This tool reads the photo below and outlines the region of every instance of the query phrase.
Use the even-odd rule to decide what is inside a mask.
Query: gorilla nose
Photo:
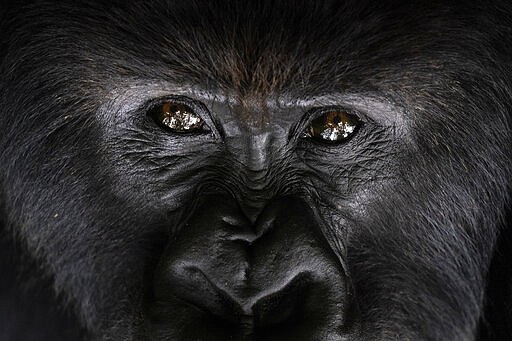
[[[253,334],[255,330],[260,330],[268,328],[276,329],[281,325],[294,325],[304,319],[311,321],[317,311],[307,305],[312,301],[317,300],[320,293],[316,292],[317,284],[313,274],[309,272],[302,272],[293,277],[282,287],[270,288],[265,291],[256,292],[245,297],[235,296],[225,290],[222,283],[216,283],[215,279],[210,278],[200,269],[192,266],[186,266],[174,271],[169,278],[170,280],[167,284],[172,286],[174,295],[191,306],[201,310],[213,320],[239,326],[245,334]]]
[[[336,340],[343,325],[343,313],[346,307],[346,282],[338,259],[322,237],[308,207],[299,200],[289,198],[274,202],[266,208],[254,224],[248,222],[236,204],[230,200],[216,198],[207,205],[202,205],[167,247],[156,272],[152,299],[149,304],[150,320],[148,327],[156,338],[161,337],[179,340],[194,339],[223,340],[233,338],[239,340],[263,339],[267,340],[324,339]]]

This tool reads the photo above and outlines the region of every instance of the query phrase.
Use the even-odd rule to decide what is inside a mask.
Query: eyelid
[[[337,106],[327,106],[323,107],[315,107],[311,109],[306,112],[305,118],[307,122],[306,124],[321,116],[330,112],[338,111],[340,112],[344,112],[357,117],[359,121],[363,121],[361,117],[365,117],[360,112],[349,107]]]
[[[185,105],[189,107],[199,116],[203,119],[205,118],[200,114],[207,109],[202,107],[202,103],[198,101],[188,97],[180,95],[171,95],[163,97],[152,99],[146,103],[145,107],[145,111],[148,112],[152,109],[159,105],[162,105],[167,102],[173,102]]]

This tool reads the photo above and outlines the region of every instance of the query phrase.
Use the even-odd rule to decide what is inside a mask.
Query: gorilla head
[[[184,340],[467,340],[508,335],[511,301],[506,216],[511,184],[512,8],[504,2],[468,3],[340,1],[171,1],[102,3],[93,2],[5,4],[1,18],[0,123],[0,202],[3,248],[0,313],[5,322],[0,333],[10,339],[28,335],[53,338]],[[28,288],[19,282],[29,278]]]

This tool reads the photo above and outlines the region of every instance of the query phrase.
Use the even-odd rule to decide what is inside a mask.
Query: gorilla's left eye
[[[312,120],[306,128],[303,134],[303,137],[310,138],[321,142],[325,142],[334,144],[344,142],[354,134],[361,124],[361,122],[357,116],[340,109],[326,111],[320,116]]]
[[[190,106],[179,102],[166,101],[155,106],[150,110],[149,114],[158,125],[175,133],[195,133],[204,131],[203,127],[204,125],[204,120],[198,115],[194,111]]]

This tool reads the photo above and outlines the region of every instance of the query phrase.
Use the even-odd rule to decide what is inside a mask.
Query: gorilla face
[[[510,270],[500,271],[502,253],[495,251],[508,229],[503,223],[511,187],[511,7],[505,4],[453,5],[346,2],[167,2],[131,2],[117,5],[45,3],[4,10],[0,91],[0,199],[5,243],[39,269],[50,284],[58,299],[40,304],[42,310],[58,305],[71,308],[85,338],[99,339],[240,340],[330,340],[407,339],[466,340],[509,332],[498,321],[507,321],[510,301]],[[39,328],[36,335],[56,334],[71,327],[69,320]],[[13,315],[25,315],[31,308],[18,308]],[[4,278],[5,283],[16,283],[16,277]]]

